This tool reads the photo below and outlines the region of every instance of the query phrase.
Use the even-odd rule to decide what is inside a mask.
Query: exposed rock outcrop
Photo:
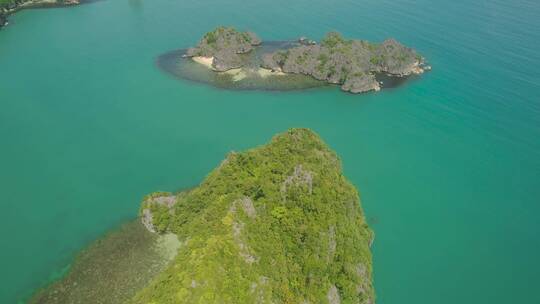
[[[336,286],[332,284],[327,294],[328,303],[331,304],[340,304],[341,302],[339,292]]]
[[[297,165],[294,169],[293,173],[285,179],[285,180],[282,184],[280,189],[283,200],[286,200],[287,196],[287,192],[291,186],[297,187],[304,186],[309,194],[313,193],[312,192],[313,186],[313,173],[307,170],[303,169],[303,165]]]
[[[370,74],[361,73],[357,74],[348,75],[344,83],[342,84],[341,89],[348,92],[355,93],[360,93],[374,90],[375,91],[380,91],[380,85],[376,79],[374,75]]]
[[[303,36],[298,39],[298,42],[303,45],[313,45],[317,44],[316,41],[309,39],[306,37]]]
[[[1,13],[0,14],[0,27],[2,27],[6,25],[7,23],[7,19],[5,15]]]
[[[252,200],[248,197],[244,197],[233,202],[231,207],[230,210],[231,212],[236,213],[239,207],[240,208],[241,208],[248,218],[253,218],[255,217],[257,213]]]
[[[235,242],[239,250],[239,254],[242,258],[247,264],[251,264],[257,261],[257,257],[252,254],[252,251],[245,242],[242,234],[245,224],[237,219],[233,220],[232,227],[232,234]],[[253,219],[256,215],[256,211],[252,200],[248,197],[244,197],[244,198],[236,200],[231,204],[229,211],[231,218],[236,218],[236,216],[238,209],[242,210],[248,218]]]
[[[168,219],[173,213],[173,208],[179,199],[176,196],[166,192],[156,192],[146,197],[142,203],[141,212],[141,222],[149,231],[154,233],[167,231]]]
[[[331,226],[329,229],[328,234],[328,261],[329,261],[333,260],[336,250],[337,245],[336,241],[336,237],[335,226]]]
[[[244,63],[243,62],[241,57],[237,53],[231,52],[227,50],[223,50],[215,54],[213,59],[212,68],[216,71],[221,72],[233,69],[242,67]]]
[[[244,227],[244,223],[240,222],[234,222],[232,225],[232,229],[234,240],[239,250],[239,254],[242,258],[247,264],[251,264],[257,261],[257,257],[252,254],[250,249],[247,245],[243,240],[242,231]]]
[[[359,263],[356,267],[356,274],[361,281],[362,282],[357,285],[356,290],[360,297],[360,301],[359,304],[373,304],[374,300],[372,296],[368,293],[366,291],[370,290],[372,287],[371,282],[365,279],[368,272],[366,265]]]

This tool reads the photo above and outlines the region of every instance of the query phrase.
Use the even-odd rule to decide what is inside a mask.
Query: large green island
[[[375,299],[372,281],[372,265],[370,247],[374,237],[366,222],[355,187],[344,177],[338,156],[314,133],[307,129],[291,129],[274,137],[268,144],[240,153],[232,152],[205,179],[198,187],[178,193],[159,192],[148,195],[142,202],[139,220],[99,241],[80,256],[63,279],[36,293],[30,303],[235,303],[346,303],[373,304]]]
[[[329,33],[319,42],[302,37],[295,41],[263,41],[253,32],[241,32],[231,27],[219,27],[205,34],[197,45],[181,53],[184,60],[189,59],[213,71],[215,75],[209,74],[204,78],[196,76],[205,73],[195,68],[187,69],[188,62],[182,63],[182,59],[177,59],[172,63],[177,66],[176,74],[174,68],[164,68],[179,76],[226,87],[208,76],[222,77],[221,82],[229,75],[229,87],[264,89],[310,87],[330,84],[339,85],[343,91],[354,93],[378,91],[383,87],[389,87],[396,82],[401,82],[409,76],[421,74],[430,68],[423,57],[414,50],[401,44],[394,39],[388,39],[381,43],[374,43],[362,40],[346,39],[336,32]],[[270,85],[268,79],[283,83],[280,85]],[[305,82],[296,86],[291,86],[290,82]],[[296,75],[293,80],[292,75]]]

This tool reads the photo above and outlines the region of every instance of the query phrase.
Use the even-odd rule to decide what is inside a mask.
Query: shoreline
[[[215,57],[207,57],[199,56],[195,56],[190,58],[195,62],[203,65],[211,69],[213,69],[212,66],[214,58]]]
[[[93,0],[64,0],[64,2],[59,2],[59,0],[30,0],[20,3],[7,3],[0,7],[0,29],[10,24],[7,17],[25,9],[58,8],[75,6],[86,3],[93,2]]]
[[[236,68],[232,69],[222,72],[215,71],[215,70],[212,66],[215,57],[193,56],[195,57],[190,57],[193,61],[206,67],[217,73],[221,73],[231,75],[233,76],[233,81],[238,81],[242,80],[246,78],[250,75],[257,75],[258,77],[265,78],[272,76],[285,76],[288,74],[280,70],[274,71],[274,70],[261,67],[251,70],[247,70],[243,68]]]
[[[173,77],[198,83],[206,84],[223,89],[236,90],[281,91],[301,90],[338,85],[335,83],[330,83],[319,80],[310,75],[295,73],[289,73],[281,71],[279,67],[271,69],[254,64],[241,68],[234,68],[223,72],[214,70],[211,65],[213,62],[213,57],[194,56],[188,56],[185,49],[177,49],[163,54],[157,57],[156,64],[160,69]],[[372,92],[396,88],[410,82],[419,80],[421,75],[431,71],[431,66],[423,62],[418,62],[414,67],[413,72],[406,74],[393,74],[386,72],[373,72],[378,88],[372,88]],[[185,69],[178,69],[178,64],[190,66],[200,69],[202,74],[207,73],[207,76],[190,76],[189,68]],[[264,48],[269,45],[273,47],[296,43],[293,41],[264,41],[260,47]],[[280,83],[286,83],[308,81],[302,77],[309,78],[308,85],[304,87],[300,84],[299,86],[289,86],[285,85],[282,89]],[[216,79],[208,75],[215,75]],[[284,76],[282,77],[270,77],[272,76]],[[208,71],[203,73],[202,69]]]
[[[214,57],[196,56],[189,56],[184,53],[181,58],[185,60],[190,60],[203,66],[218,75],[230,75],[232,83],[235,83],[245,79],[252,79],[256,78],[265,79],[272,76],[277,76],[300,75],[300,73],[291,73],[283,72],[280,67],[269,68],[261,65],[257,67],[251,66],[230,69],[225,71],[218,71],[213,67]],[[431,70],[431,66],[427,65],[422,61],[418,60],[410,66],[408,73],[398,74],[394,74],[386,72],[376,72],[372,73],[375,81],[368,87],[364,87],[363,90],[347,89],[341,88],[344,92],[356,93],[372,91],[377,92],[381,91],[384,88],[392,88],[400,85],[409,79],[413,79]],[[316,78],[312,75],[303,74],[321,82],[322,80]],[[332,82],[327,82],[330,84],[339,84]]]

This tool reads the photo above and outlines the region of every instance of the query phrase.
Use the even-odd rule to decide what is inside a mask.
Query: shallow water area
[[[157,62],[157,66],[166,72],[173,75],[178,78],[208,84],[220,88],[238,90],[264,90],[279,91],[296,90],[327,86],[326,83],[305,75],[291,74],[282,75],[260,67],[261,56],[267,53],[271,53],[278,49],[285,49],[299,45],[299,43],[288,41],[276,41],[274,42],[264,42],[253,51],[247,54],[243,55],[246,63],[243,68],[230,70],[225,72],[216,72],[204,65],[196,62],[192,58],[184,56],[187,50],[183,49],[169,52],[158,57]]]
[[[95,303],[98,298],[100,303],[123,303],[129,300],[153,278],[163,270],[175,256],[181,244],[176,236],[170,233],[161,235],[154,234],[146,230],[139,220],[133,220],[110,232],[92,243],[78,255],[64,277],[39,291],[28,302],[33,304],[88,303]]]

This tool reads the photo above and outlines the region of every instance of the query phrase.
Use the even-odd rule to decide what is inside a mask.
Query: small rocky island
[[[287,88],[293,82],[297,81],[305,83],[291,88],[313,87],[328,84],[340,85],[342,90],[353,93],[359,93],[379,90],[383,87],[391,86],[396,83],[400,83],[408,77],[421,74],[430,68],[423,57],[414,50],[403,45],[391,38],[379,44],[366,41],[345,39],[339,33],[333,32],[327,34],[319,43],[303,37],[295,41],[278,41],[264,42],[253,32],[242,32],[230,27],[219,27],[203,36],[197,46],[182,51],[165,55],[158,60],[158,64],[168,71],[180,77],[216,84],[209,75],[197,78],[193,74],[200,75],[204,73],[183,68],[190,63],[178,64],[178,57],[184,58],[210,69],[217,75],[229,75],[229,83],[220,87],[234,87],[236,82],[244,81],[246,85],[237,87],[248,89],[274,89]],[[276,82],[282,81],[281,85],[271,85],[268,80]],[[176,60],[171,69],[172,57]],[[295,74],[295,79],[289,78]]]
[[[143,198],[139,220],[97,242],[82,253],[62,280],[38,292],[29,303],[146,303],[179,304],[204,303],[209,304],[286,303],[373,304],[375,299],[372,277],[372,261],[370,247],[373,241],[373,233],[366,222],[357,191],[343,174],[339,157],[310,129],[291,129],[274,137],[268,144],[243,152],[231,152],[205,179],[199,186],[179,193],[157,192]]]

